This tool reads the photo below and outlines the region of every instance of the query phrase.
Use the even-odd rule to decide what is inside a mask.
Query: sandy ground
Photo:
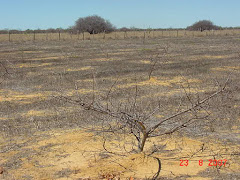
[[[174,178],[184,176],[190,176],[185,179],[211,179],[200,176],[202,172],[209,170],[215,170],[221,168],[222,173],[237,173],[239,169],[239,158],[233,158],[232,154],[238,150],[239,146],[213,141],[212,142],[206,139],[193,139],[182,136],[167,136],[159,138],[153,138],[147,143],[144,153],[134,153],[128,152],[131,148],[130,142],[134,141],[131,136],[124,137],[126,141],[114,140],[106,141],[105,147],[107,151],[103,149],[103,136],[85,132],[77,129],[78,130],[65,130],[67,131],[58,130],[36,134],[33,138],[21,140],[16,138],[13,143],[18,145],[27,143],[21,150],[9,150],[5,153],[1,153],[1,165],[8,159],[14,158],[14,156],[19,156],[18,161],[21,161],[21,166],[16,170],[8,170],[4,173],[6,177],[11,177],[17,179],[31,178],[34,179],[77,179],[81,178],[102,179],[106,179],[112,177],[127,179],[133,177],[137,179],[150,178],[158,171],[158,163],[153,157],[159,157],[162,165],[161,172],[161,177]],[[221,167],[209,166],[209,160],[214,158],[218,159],[227,160],[226,165]],[[155,153],[152,157],[148,156],[154,144],[159,144],[162,148],[162,152]],[[181,160],[189,160],[189,166],[180,166]],[[203,160],[203,165],[199,166],[199,160]],[[41,137],[39,139],[34,137]]]

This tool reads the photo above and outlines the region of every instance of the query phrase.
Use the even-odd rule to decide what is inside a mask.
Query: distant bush
[[[126,27],[123,27],[118,29],[120,31],[126,32],[131,30],[130,29]]]
[[[82,18],[80,18],[75,22],[75,26],[72,28],[75,30],[77,30],[81,32],[89,32],[91,34],[95,34],[103,32],[111,32],[115,30],[115,27],[107,20],[106,20],[99,16],[95,15],[94,16],[90,16]]]
[[[203,20],[199,21],[188,27],[187,26],[187,30],[199,31],[210,30],[216,30],[223,29],[219,26],[217,26],[213,24],[213,22],[206,20]]]
[[[9,30],[0,30],[0,34],[8,34],[9,32]]]

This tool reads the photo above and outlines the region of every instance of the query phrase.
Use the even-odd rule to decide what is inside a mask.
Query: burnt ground
[[[211,114],[211,118],[198,121],[181,130],[180,134],[192,138],[205,137],[210,140],[217,140],[227,144],[239,146],[240,90],[240,36],[226,36],[222,37],[212,36],[211,37],[146,39],[110,40],[102,41],[98,40],[74,41],[52,41],[0,43],[1,80],[0,89],[0,132],[1,136],[0,153],[9,153],[19,151],[13,157],[0,160],[0,165],[9,170],[18,170],[23,163],[21,159],[26,158],[36,153],[33,149],[24,149],[27,145],[48,137],[48,135],[38,134],[40,132],[46,132],[57,129],[66,130],[85,127],[91,124],[96,124],[96,116],[93,112],[89,112],[74,104],[59,100],[60,95],[76,98],[80,97],[89,104],[94,96],[101,98],[107,95],[112,87],[111,97],[114,103],[125,102],[130,102],[136,94],[136,86],[138,90],[137,95],[140,111],[149,112],[156,107],[160,101],[162,109],[156,114],[156,118],[146,123],[152,125],[160,119],[176,112],[182,97],[188,93],[194,103],[215,91],[229,78],[230,79],[226,92],[210,101],[208,110]],[[72,174],[71,170],[67,170],[62,174],[56,174],[55,179],[64,177],[64,174]],[[223,174],[222,177],[238,178],[240,174]],[[184,98],[182,108],[188,107],[192,104]],[[215,178],[210,172],[208,177]],[[26,175],[23,179],[32,179]],[[148,74],[152,71],[150,79]],[[234,153],[239,154],[239,151]]]

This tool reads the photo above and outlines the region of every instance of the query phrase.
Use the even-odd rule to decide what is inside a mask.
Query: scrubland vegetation
[[[240,37],[236,30],[208,31],[199,32],[180,30],[178,31],[138,31],[91,34],[87,33],[83,34],[62,34],[59,41],[59,34],[36,34],[33,42],[33,34],[27,35],[12,35],[12,41],[8,42],[8,35],[0,35],[0,88],[0,124],[0,167],[3,169],[0,178],[7,179],[148,179],[239,179],[239,148],[240,98],[239,94],[240,56]],[[226,166],[208,166],[210,159],[227,160]],[[189,160],[189,165],[181,167],[181,160]],[[199,166],[199,160],[203,160],[203,165]]]

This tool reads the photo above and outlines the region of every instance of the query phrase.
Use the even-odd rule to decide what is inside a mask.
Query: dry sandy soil
[[[0,179],[30,180],[35,179],[80,179],[151,179],[158,170],[158,163],[154,157],[149,155],[154,146],[160,147],[154,156],[160,158],[162,166],[159,179],[240,179],[239,169],[240,161],[239,155],[240,93],[240,36],[226,36],[222,37],[212,36],[213,37],[177,38],[110,40],[74,41],[2,42],[0,46],[0,157]],[[60,100],[58,96],[71,97],[80,97],[87,102],[91,102],[93,95],[99,97],[108,94],[110,89],[113,89],[112,97],[115,103],[121,102],[126,103],[135,95],[136,87],[138,88],[138,103],[147,111],[153,107],[157,102],[161,102],[162,109],[155,116],[157,120],[166,117],[176,111],[179,106],[179,100],[184,94],[185,90],[194,97],[205,97],[216,90],[216,85],[224,83],[229,76],[230,78],[226,93],[210,102],[213,107],[210,111],[213,118],[206,120],[200,120],[173,134],[153,138],[148,141],[142,153],[132,152],[136,144],[133,137],[129,133],[117,134],[108,134],[92,130],[92,126],[99,127],[98,114],[84,110],[80,106]],[[210,159],[227,160],[226,166],[208,166]],[[189,160],[189,166],[180,166],[181,160]],[[149,79],[149,74],[155,61],[157,62]],[[199,160],[203,160],[203,165],[199,166]],[[162,52],[164,48],[168,53]]]

